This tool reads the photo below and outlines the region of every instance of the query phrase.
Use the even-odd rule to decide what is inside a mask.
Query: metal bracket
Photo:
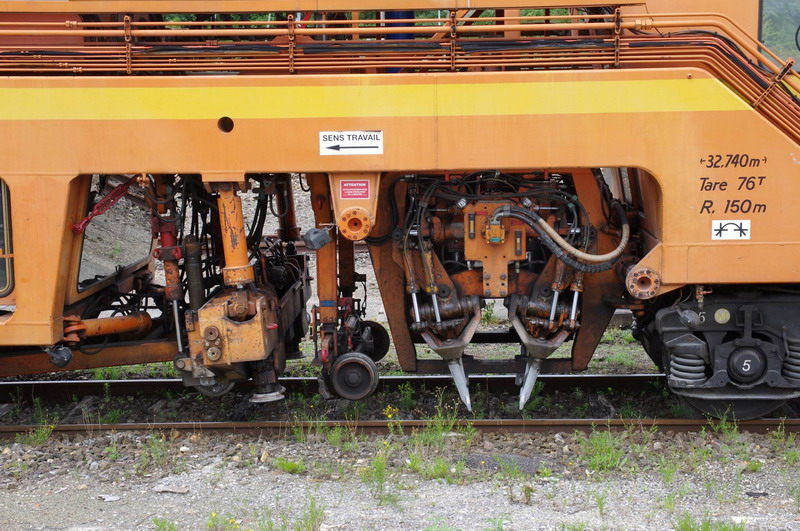
[[[429,331],[422,332],[422,336],[430,348],[436,352],[439,356],[448,361],[460,358],[466,348],[469,344],[477,329],[481,318],[481,311],[480,306],[476,306],[473,316],[456,339],[441,339]]]
[[[289,52],[288,56],[289,60],[289,72],[293,74],[295,73],[294,64],[296,40],[295,29],[296,29],[295,18],[294,14],[290,14],[287,18],[288,23],[287,26],[289,45]]]
[[[770,84],[754,103],[752,105],[753,108],[758,108],[764,101],[792,70],[795,63],[794,59],[790,59],[783,65],[782,69],[771,78]]]
[[[518,307],[518,298],[513,296],[511,302],[508,308],[508,317],[518,335],[523,346],[525,347],[527,356],[532,358],[545,359],[557,349],[566,339],[569,335],[570,331],[561,329],[550,341],[534,337],[528,332],[517,311]]]
[[[456,71],[456,51],[457,25],[457,11],[449,11],[450,33],[450,57],[451,63],[450,67],[451,71]]]
[[[620,66],[620,45],[621,27],[622,19],[621,15],[621,11],[618,7],[615,11],[614,30],[614,43],[615,53],[614,66],[619,69]]]

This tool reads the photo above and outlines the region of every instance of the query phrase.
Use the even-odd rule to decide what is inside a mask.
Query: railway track
[[[51,401],[67,400],[91,395],[122,396],[130,395],[151,396],[168,392],[175,393],[188,391],[180,379],[128,379],[124,380],[96,380],[22,381],[0,382],[0,403],[18,400],[20,396],[27,402],[35,398]],[[652,390],[666,380],[663,374],[640,374],[618,375],[588,374],[551,374],[538,377],[547,390],[565,391],[578,388],[584,391],[596,391],[611,388],[616,391],[639,392]],[[417,376],[381,376],[377,392],[392,391],[409,382],[416,389],[435,389],[452,385],[452,377],[440,375],[421,375]],[[470,386],[494,393],[505,392],[519,392],[514,376],[502,375],[470,375]],[[289,393],[304,393],[317,391],[317,379],[312,377],[287,377],[280,380]],[[235,389],[247,393],[252,387],[251,382],[241,382]]]
[[[342,426],[359,433],[382,434],[406,430],[422,430],[430,421],[423,420],[361,421],[319,421],[295,422],[275,421],[245,422],[184,422],[105,424],[65,424],[52,426],[53,433],[85,433],[92,434],[115,431],[207,432],[253,434],[287,434],[298,428],[305,430],[323,430]],[[482,432],[521,433],[564,432],[603,430],[654,429],[677,432],[696,432],[704,428],[713,429],[718,423],[705,419],[528,419],[458,420],[454,422],[453,427],[469,425]],[[786,432],[800,432],[800,419],[761,419],[737,422],[738,430],[759,433],[765,433],[782,427]],[[12,437],[16,434],[37,429],[37,425],[9,425],[0,427],[0,438]]]
[[[52,429],[54,433],[94,433],[114,431],[197,431],[222,433],[267,434],[289,433],[298,427],[305,430],[326,429],[342,426],[360,433],[383,434],[401,428],[405,430],[424,429],[429,420],[331,420],[295,421],[284,420],[243,422],[207,421],[55,424]],[[0,403],[21,400],[28,403],[36,398],[50,402],[67,401],[90,396],[131,396],[150,397],[187,390],[179,379],[138,379],[134,380],[85,380],[0,382]],[[631,427],[686,432],[698,431],[704,428],[714,429],[714,421],[703,419],[644,418],[589,418],[585,419],[550,418],[546,419],[462,419],[454,421],[454,427],[468,424],[481,431],[515,433],[590,431],[594,429],[627,430]],[[664,374],[601,375],[597,374],[542,375],[545,392],[580,390],[587,392],[600,392],[610,389],[634,393],[655,391],[664,383]],[[434,375],[419,376],[382,376],[378,392],[391,392],[408,383],[418,390],[433,390],[451,385],[450,377]],[[482,388],[491,393],[516,392],[518,388],[514,376],[498,375],[480,375],[471,377],[469,385]],[[737,423],[740,429],[762,433],[782,426],[786,431],[800,432],[800,419],[761,419]],[[281,379],[288,393],[316,393],[317,379],[308,377],[294,377]],[[12,437],[17,433],[35,430],[40,426],[28,424],[0,425],[0,438]],[[246,382],[236,389],[243,393],[250,391]]]

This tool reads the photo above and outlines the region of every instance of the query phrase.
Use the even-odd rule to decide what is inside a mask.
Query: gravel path
[[[791,434],[754,435],[726,427],[698,435],[633,431],[609,435],[599,431],[588,436],[564,434],[486,434],[430,429],[423,433],[374,437],[353,437],[347,431],[299,433],[268,439],[234,435],[123,433],[82,436],[54,436],[39,446],[31,440],[0,444],[0,529],[13,529],[493,529],[692,529],[705,523],[713,529],[800,529],[798,490],[798,446]]]

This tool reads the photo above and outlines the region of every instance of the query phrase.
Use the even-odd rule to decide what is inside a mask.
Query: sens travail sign
[[[383,131],[320,131],[319,136],[319,141],[320,155],[378,155],[383,154]]]

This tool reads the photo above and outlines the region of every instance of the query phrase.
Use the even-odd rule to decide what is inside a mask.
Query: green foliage
[[[123,411],[119,409],[115,408],[108,411],[100,417],[100,424],[118,424],[123,416]]]
[[[608,361],[613,364],[622,366],[628,368],[632,368],[636,365],[636,361],[631,353],[623,351],[619,351],[612,354],[607,357]]]
[[[494,458],[500,467],[499,473],[502,478],[506,480],[517,481],[523,479],[525,476],[517,462],[498,457]]]
[[[752,473],[759,472],[764,466],[763,462],[756,460],[751,460],[746,463],[743,471],[748,473]]]
[[[428,420],[421,431],[416,431],[412,434],[411,441],[414,446],[421,446],[430,449],[440,449],[444,446],[446,439],[446,435],[453,430],[457,421],[456,413],[444,407],[444,393],[443,391],[438,394],[438,402],[436,407],[434,416]]]
[[[486,325],[491,325],[496,324],[499,322],[497,318],[494,314],[494,310],[496,302],[494,301],[488,301],[481,312],[481,316],[480,323]]]
[[[155,527],[156,531],[178,531],[178,525],[174,522],[165,519],[159,518],[153,518],[152,522]]]
[[[398,391],[400,395],[399,404],[400,408],[408,410],[415,408],[417,403],[414,396],[416,393],[413,385],[409,382],[405,382],[399,386]]]
[[[523,418],[530,418],[532,412],[544,405],[545,397],[542,396],[542,392],[545,384],[541,381],[536,381],[533,388],[530,399],[523,409],[522,414]]]
[[[160,468],[167,464],[169,460],[169,453],[170,441],[162,434],[151,434],[146,441],[144,450],[140,457],[136,467],[138,472],[143,473],[152,467],[156,468]]]
[[[15,437],[15,441],[19,444],[33,446],[41,446],[48,440],[54,428],[54,425],[43,424],[32,430],[21,434],[19,432]]]
[[[116,439],[112,439],[111,445],[105,447],[104,450],[110,460],[115,461],[119,460],[121,456]]]
[[[215,512],[212,512],[206,522],[206,529],[209,531],[232,531],[240,529],[240,525],[236,518],[227,513],[222,515]]]
[[[412,453],[409,457],[408,462],[408,466],[412,471],[429,480],[442,479],[451,484],[456,483],[459,477],[463,472],[465,468],[465,462],[461,459],[454,465],[447,459],[441,456],[436,456],[432,459],[425,460],[419,453]]]
[[[121,242],[116,242],[112,247],[109,252],[109,257],[113,260],[117,259],[120,255],[122,250],[122,246]]]
[[[506,523],[510,523],[507,515],[505,515],[492,518],[488,519],[487,522],[489,525],[484,529],[487,531],[504,531]]]
[[[40,398],[36,397],[33,402],[33,423],[38,426],[24,433],[19,433],[15,435],[15,440],[18,444],[33,446],[41,446],[48,440],[54,428],[57,421],[57,417],[49,413],[43,406]]]
[[[583,531],[588,528],[586,522],[575,522],[573,523],[564,523],[560,524],[560,529],[567,531]]]
[[[255,510],[245,517],[239,517],[231,513],[219,514],[213,511],[206,521],[206,528],[210,531],[234,531],[242,529],[257,531],[319,531],[324,521],[324,506],[320,504],[314,496],[308,496],[306,504],[301,510],[289,509],[276,513],[267,509]]]
[[[367,487],[373,497],[377,500],[379,505],[385,505],[391,503],[395,503],[398,499],[398,495],[390,490],[387,483],[388,473],[387,469],[388,465],[388,457],[385,452],[381,451],[371,460],[369,466],[362,470],[360,474],[362,481]]]
[[[301,474],[306,472],[307,468],[303,460],[294,461],[280,457],[276,459],[275,466],[280,470],[287,473],[292,474]]]
[[[607,505],[607,497],[608,497],[606,492],[599,493],[595,493],[593,496],[599,513],[601,517],[605,517]]]
[[[337,448],[341,448],[343,444],[346,439],[348,433],[345,427],[341,426],[334,427],[326,433],[326,438],[328,442],[332,447]]]
[[[729,444],[736,441],[739,437],[738,423],[737,423],[736,419],[730,420],[724,417],[714,421],[710,421],[712,431],[720,436],[722,440]]]
[[[797,57],[800,44],[796,43],[797,30],[800,25],[800,4],[795,0],[763,0],[762,29],[762,42],[781,58]]]
[[[670,459],[665,457],[661,457],[658,466],[658,470],[662,478],[665,483],[670,483],[674,480],[678,467],[677,461],[674,459]]]
[[[608,430],[598,431],[593,427],[591,434],[580,442],[580,449],[582,456],[590,470],[594,472],[608,472],[621,469],[627,461],[623,450],[624,434],[618,434]]]
[[[677,520],[674,526],[677,531],[745,531],[745,524],[737,524],[730,522],[722,522],[714,521],[707,515],[699,521],[694,520],[690,513],[684,512]]]
[[[797,445],[797,434],[792,432],[790,433],[785,430],[785,426],[782,421],[777,429],[769,432],[770,441],[774,452],[776,456],[783,455],[787,464],[792,465],[797,464],[800,459],[800,450]]]

